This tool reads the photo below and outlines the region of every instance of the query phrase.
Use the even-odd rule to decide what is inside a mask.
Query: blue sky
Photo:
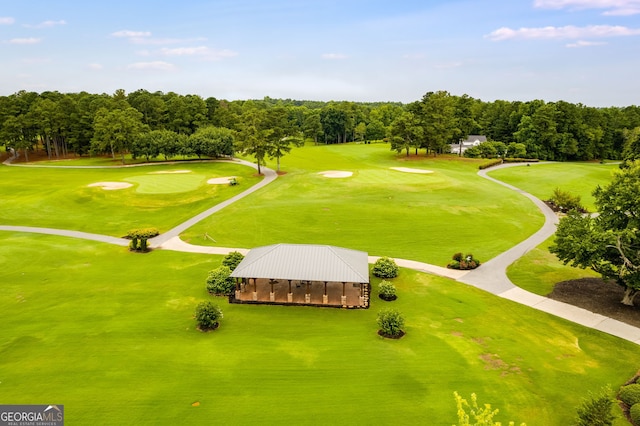
[[[318,100],[387,101],[412,102],[428,91],[446,90],[455,95],[466,94],[484,100],[562,100],[594,106],[622,106],[640,104],[640,0],[448,0],[444,1],[384,0],[234,0],[204,1],[120,0],[102,1],[0,0],[0,96],[21,90],[42,91],[113,93],[116,89],[162,91],[229,99],[260,99],[264,97]]]

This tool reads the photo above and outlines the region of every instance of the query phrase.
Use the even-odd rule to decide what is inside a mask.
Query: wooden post
[[[327,286],[327,282],[325,280],[324,285],[323,303],[324,304],[328,304]]]

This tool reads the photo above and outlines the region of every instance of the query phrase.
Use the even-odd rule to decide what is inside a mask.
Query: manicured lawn
[[[346,145],[312,146],[294,150],[283,159],[282,166],[286,173],[269,186],[210,217],[183,233],[182,238],[193,243],[246,248],[282,242],[330,244],[367,251],[373,255],[385,255],[428,262],[445,266],[453,254],[460,251],[472,253],[482,261],[491,258],[529,236],[542,225],[542,216],[530,201],[516,193],[477,176],[478,160],[460,159],[456,156],[414,157],[395,156],[386,145]],[[328,170],[351,171],[354,176],[346,178],[327,178],[317,173]],[[434,171],[429,174],[408,173],[392,170],[391,167],[404,167]],[[205,233],[215,239],[215,243],[204,239]]]
[[[207,271],[219,265],[221,257],[184,253],[157,251],[147,254],[131,254],[122,248],[66,238],[2,232],[0,236],[0,280],[4,289],[0,295],[0,360],[0,400],[4,403],[62,403],[70,424],[406,424],[452,425],[456,418],[453,390],[467,397],[472,392],[501,410],[497,420],[519,420],[531,425],[569,425],[583,395],[608,383],[615,388],[635,373],[640,349],[636,345],[584,328],[445,279],[404,270],[395,281],[400,299],[390,304],[373,297],[371,309],[351,311],[338,309],[228,305],[224,299],[217,299],[225,314],[221,328],[207,335],[194,329],[193,311],[198,301],[208,298],[203,284]],[[395,342],[376,336],[375,313],[384,306],[395,306],[405,315],[407,336]]]
[[[0,167],[0,180],[5,183],[0,188],[0,198],[2,202],[0,209],[0,224],[48,227],[122,236],[131,228],[154,226],[164,232],[216,204],[237,194],[260,180],[252,168],[238,164],[216,162],[212,163],[186,163],[171,165],[99,169]],[[110,191],[87,185],[98,182],[120,182],[133,184],[131,188]],[[210,185],[205,182],[210,178],[232,176],[238,176],[239,186]],[[170,171],[190,170],[189,174],[157,174]]]
[[[559,261],[555,255],[549,252],[548,248],[553,243],[554,237],[551,237],[542,244],[530,251],[511,265],[507,270],[507,275],[513,283],[524,289],[537,294],[545,296],[551,292],[556,284],[563,281],[572,280],[587,277],[600,277],[600,275],[589,269],[584,269],[576,268],[566,265]]]
[[[534,164],[529,167],[524,166],[499,169],[489,172],[490,176],[520,188],[543,200],[551,198],[553,191],[557,188],[575,195],[580,195],[582,204],[590,211],[595,211],[594,200],[592,193],[598,185],[604,186],[611,181],[613,171],[619,168],[617,164],[582,163],[547,163],[543,164]]]

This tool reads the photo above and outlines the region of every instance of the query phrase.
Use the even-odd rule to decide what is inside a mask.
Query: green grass
[[[618,164],[580,163],[557,163],[535,164],[530,167],[514,167],[494,170],[489,172],[489,176],[498,179],[522,189],[543,200],[551,199],[554,189],[558,188],[574,195],[580,195],[582,204],[590,211],[595,211],[594,199],[592,193],[598,185],[604,186],[611,181],[613,171],[618,168]]]
[[[193,312],[198,301],[208,298],[204,284],[207,271],[219,265],[221,257],[185,253],[156,251],[146,254],[132,254],[121,248],[67,238],[0,232],[0,280],[3,284],[0,303],[3,320],[0,324],[0,402],[6,403],[63,403],[70,424],[362,424],[408,424],[451,425],[456,418],[453,390],[467,397],[475,391],[481,401],[500,409],[498,420],[526,421],[529,425],[569,425],[583,395],[608,383],[615,388],[637,371],[638,346],[495,297],[471,287],[434,276],[403,270],[395,281],[400,299],[390,304],[373,297],[371,310],[352,310],[226,304],[225,299],[217,299],[225,315],[219,330],[204,334],[194,329]],[[400,309],[406,320],[406,337],[396,341],[382,339],[376,335],[376,311],[389,305]]]
[[[507,268],[507,275],[513,283],[524,289],[537,294],[545,296],[549,294],[557,283],[587,277],[600,277],[600,275],[589,269],[581,269],[565,265],[557,259],[555,255],[549,252],[548,248],[553,243],[554,237],[551,237],[543,243],[530,251]]]
[[[477,176],[477,162],[451,156],[406,158],[390,152],[388,145],[346,145],[312,146],[294,150],[283,159],[282,167],[287,173],[251,197],[242,200],[201,222],[182,234],[183,239],[194,243],[247,248],[281,242],[331,244],[367,251],[373,255],[385,255],[446,265],[454,253],[461,251],[473,253],[483,261],[491,258],[529,236],[542,225],[542,215],[528,199]],[[317,173],[326,170],[353,171],[353,177],[341,179],[325,178]],[[432,174],[418,174],[395,171],[390,167],[406,167],[432,170]],[[212,236],[216,242],[208,242],[202,237],[206,234]]]
[[[0,167],[0,180],[6,183],[0,187],[2,203],[0,210],[0,223],[4,225],[16,225],[48,227],[122,236],[130,229],[140,227],[156,227],[164,232],[212,206],[237,194],[259,181],[254,169],[238,164],[216,162],[212,163],[185,163],[173,165],[159,165],[139,167],[96,169]],[[107,191],[97,187],[87,187],[93,182],[131,182],[135,185],[127,189]],[[239,186],[206,184],[206,179],[231,175],[238,176]],[[160,171],[191,170],[191,174],[153,174]]]

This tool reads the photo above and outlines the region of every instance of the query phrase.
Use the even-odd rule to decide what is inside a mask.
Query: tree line
[[[548,102],[537,100],[524,102],[499,100],[487,102],[464,95],[456,96],[444,91],[426,93],[420,100],[407,104],[388,102],[377,103],[301,101],[286,99],[238,100],[234,101],[173,93],[151,92],[142,89],[127,94],[123,89],[110,94],[44,92],[40,93],[22,91],[0,98],[0,143],[21,153],[28,159],[29,152],[38,149],[44,150],[49,158],[64,158],[70,155],[108,154],[124,158],[125,154],[148,159],[159,157],[167,159],[178,156],[221,157],[241,151],[255,156],[259,166],[268,157],[278,160],[294,146],[309,141],[320,144],[387,141],[396,152],[436,154],[449,152],[449,144],[458,142],[471,134],[486,135],[496,149],[480,150],[480,156],[506,155],[509,151],[523,157],[558,161],[637,158],[640,151],[640,106],[598,108],[564,102]]]

